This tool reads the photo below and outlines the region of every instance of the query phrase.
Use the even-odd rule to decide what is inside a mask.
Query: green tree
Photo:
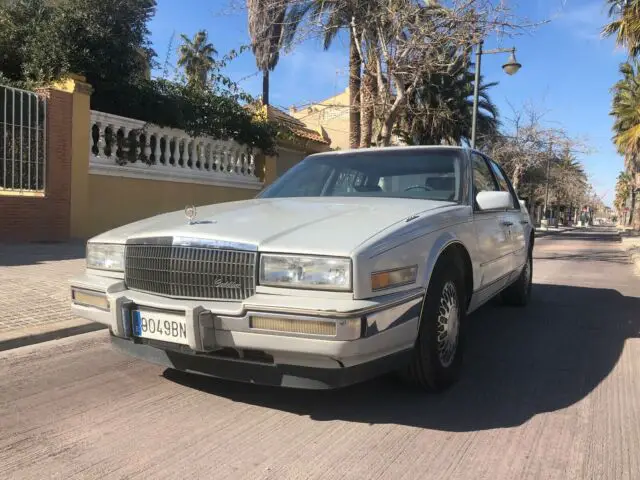
[[[612,21],[605,26],[603,30],[603,35],[607,37],[615,36],[616,44],[625,48],[631,56],[636,57],[640,52],[640,0],[606,0],[609,7],[609,15]]]
[[[611,114],[614,118],[613,130],[614,134],[613,140],[620,154],[624,155],[625,161],[625,170],[629,176],[619,177],[618,186],[624,186],[624,191],[630,190],[625,199],[631,194],[631,202],[629,224],[632,224],[635,209],[636,197],[633,185],[633,175],[638,169],[638,156],[640,152],[640,64],[636,59],[623,63],[620,67],[620,72],[623,78],[613,86],[613,97]],[[631,181],[631,188],[626,184]]]
[[[614,205],[620,215],[622,214],[628,200],[631,196],[631,202],[630,213],[627,222],[628,226],[633,224],[636,196],[634,187],[634,183],[632,175],[623,171],[618,175],[615,190],[615,196]]]
[[[178,65],[184,69],[187,77],[188,84],[193,88],[202,89],[206,88],[209,78],[209,74],[216,65],[215,57],[218,53],[212,44],[208,42],[208,33],[204,30],[199,30],[191,41],[186,35],[181,34],[182,44],[179,48],[179,54]]]
[[[155,12],[156,0],[59,0],[54,2],[45,0],[23,0],[0,7],[0,47],[2,52],[10,52],[8,62],[1,65],[2,72],[9,78],[40,83],[52,80],[68,73],[84,74],[98,93],[102,85],[124,85],[147,77],[155,52],[150,48],[148,22]]]
[[[613,96],[611,114],[614,118],[614,124],[613,128],[614,134],[613,140],[619,152],[627,157],[627,160],[633,160],[640,152],[640,65],[637,59],[621,64],[620,71],[622,78],[613,86]]]
[[[404,118],[400,123],[400,136],[407,142],[413,144],[443,144],[456,145],[470,141],[473,105],[474,73],[466,56],[459,56],[451,74],[443,73],[425,73],[422,83],[410,97]],[[498,83],[482,83],[482,77],[479,89],[478,131],[481,137],[495,136],[498,129],[498,110],[489,95],[489,90]],[[451,52],[453,59],[456,52]]]

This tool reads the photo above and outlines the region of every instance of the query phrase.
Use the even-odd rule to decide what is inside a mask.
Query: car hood
[[[167,236],[217,240],[255,245],[262,251],[289,253],[297,252],[324,255],[348,255],[369,238],[399,222],[403,222],[409,217],[429,211],[454,206],[448,202],[412,199],[315,197],[302,198],[257,199],[216,204],[198,208],[194,223],[190,225],[183,211],[159,215],[111,230],[94,238],[93,241],[114,242],[123,242],[129,239]]]

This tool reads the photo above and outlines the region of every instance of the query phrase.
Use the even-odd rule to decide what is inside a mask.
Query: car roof
[[[348,155],[374,155],[382,153],[394,153],[415,152],[435,150],[450,150],[467,152],[472,150],[466,147],[462,146],[436,145],[420,145],[416,146],[401,146],[375,147],[355,149],[338,150],[316,153],[306,158]]]

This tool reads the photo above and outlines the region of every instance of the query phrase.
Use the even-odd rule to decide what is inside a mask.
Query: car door
[[[474,228],[475,228],[480,258],[480,269],[482,277],[478,293],[478,301],[482,302],[504,287],[509,278],[513,266],[511,241],[508,236],[508,229],[511,219],[505,210],[481,210],[478,205],[476,199],[477,194],[483,191],[499,191],[499,186],[487,160],[480,154],[473,151],[472,155]]]
[[[487,158],[501,191],[509,192],[513,200],[513,207],[507,210],[504,215],[512,262],[511,269],[514,272],[518,272],[525,262],[527,254],[526,247],[526,233],[524,228],[527,223],[523,214],[520,203],[513,187],[503,169],[493,160]]]

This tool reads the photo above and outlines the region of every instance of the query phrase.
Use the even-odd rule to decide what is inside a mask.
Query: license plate
[[[186,329],[186,319],[184,315],[150,310],[138,309],[132,312],[132,326],[134,335],[138,337],[188,345]]]

